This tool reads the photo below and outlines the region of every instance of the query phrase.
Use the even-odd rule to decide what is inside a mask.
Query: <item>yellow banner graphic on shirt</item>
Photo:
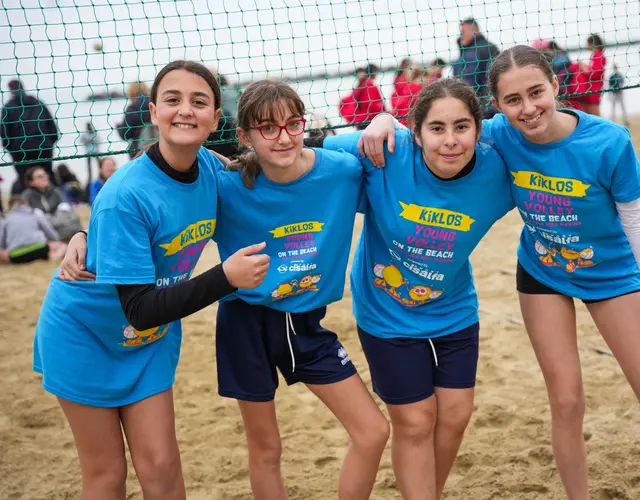
[[[518,172],[511,172],[514,178],[514,184],[517,186],[538,191],[541,191],[564,196],[575,197],[586,197],[586,192],[590,185],[575,179],[546,176],[535,172],[527,171],[522,171]]]
[[[272,233],[274,238],[279,238],[292,235],[304,233],[315,232],[321,232],[324,224],[318,221],[309,221],[305,222],[301,222],[282,226],[268,232]]]
[[[399,202],[403,209],[400,216],[410,221],[423,225],[440,227],[463,231],[469,231],[475,220],[465,214],[445,209],[415,205],[416,204],[407,204]]]
[[[188,246],[203,240],[211,238],[214,234],[216,223],[215,219],[209,220],[201,220],[188,226],[176,236],[172,239],[170,243],[159,245],[165,250],[165,256],[171,256]]]

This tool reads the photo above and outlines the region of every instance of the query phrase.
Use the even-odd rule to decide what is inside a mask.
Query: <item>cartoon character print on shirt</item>
[[[435,290],[429,286],[419,285],[411,285],[395,264],[376,264],[373,269],[374,277],[374,286],[383,290],[394,299],[406,306],[411,307],[416,307],[438,298],[442,295],[443,290]]]
[[[163,337],[168,330],[170,324],[168,324],[138,332],[132,325],[127,325],[123,330],[123,335],[125,339],[121,344],[126,347],[135,346],[139,346],[145,344],[149,344]]]
[[[307,292],[318,292],[318,285],[322,275],[309,273],[316,268],[315,262],[307,260],[318,255],[319,251],[316,241],[316,234],[322,231],[324,223],[319,221],[306,221],[282,226],[269,231],[278,246],[277,256],[281,264],[275,266],[280,274],[289,274],[286,280],[280,283],[271,293],[271,297],[275,300],[279,300]],[[290,273],[298,273],[303,276],[292,279]]]
[[[514,185],[526,190],[524,198],[519,206],[519,210],[530,233],[536,253],[541,264],[547,267],[560,267],[570,274],[580,268],[587,268],[596,265],[593,259],[595,253],[592,247],[581,243],[579,234],[572,234],[571,229],[582,225],[575,208],[576,201],[587,196],[590,185],[576,179],[547,176],[532,171],[517,171],[512,173]]]
[[[169,287],[189,279],[205,246],[214,234],[216,223],[215,219],[208,220],[201,220],[191,224],[182,230],[167,243],[160,243],[157,252],[156,257],[165,261],[156,263],[156,269],[165,272],[156,277],[156,288]],[[123,326],[123,334],[120,342],[122,346],[129,347],[146,345],[156,341],[165,336],[172,323],[141,331],[136,330],[132,325]]]
[[[443,208],[417,205],[399,200],[400,210],[397,215],[401,219],[399,227],[405,233],[402,238],[392,241],[393,248],[388,249],[391,256],[396,262],[388,264],[377,263],[374,267],[374,286],[383,290],[390,296],[405,306],[416,307],[439,298],[444,291],[435,284],[443,281],[445,276],[438,271],[438,267],[455,262],[455,249],[456,239],[460,232],[468,233],[475,220],[466,214]],[[408,272],[423,283],[417,283],[411,279],[406,278],[403,272]],[[424,280],[434,281],[434,284],[424,284]],[[412,224],[407,226],[407,221]]]
[[[321,275],[305,275],[302,279],[298,280],[295,279],[290,282],[279,284],[277,288],[272,291],[271,295],[274,300],[279,300],[291,296],[297,295],[304,292],[311,291],[318,291],[317,283],[321,280]]]
[[[592,247],[588,247],[578,251],[563,246],[558,249],[548,243],[546,247],[540,240],[535,240],[535,249],[538,255],[539,260],[544,266],[551,267],[561,267],[570,273],[579,268],[591,267],[595,265],[593,260],[594,255],[594,251]]]

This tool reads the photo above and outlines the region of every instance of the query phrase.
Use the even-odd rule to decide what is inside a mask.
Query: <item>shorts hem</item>
[[[269,402],[275,400],[275,393],[268,395],[255,395],[245,394],[233,391],[228,391],[219,389],[218,392],[219,396],[234,399],[241,401],[256,402]]]
[[[334,376],[329,377],[315,380],[298,378],[290,381],[285,378],[285,381],[289,386],[299,382],[304,384],[319,385],[327,385],[340,382],[349,378],[357,374],[357,369],[352,365],[352,369],[347,372],[343,372]]]
[[[425,392],[415,396],[397,397],[390,398],[382,395],[374,389],[374,391],[380,398],[385,404],[392,405],[405,405],[419,402],[427,399],[435,394],[435,391]]]
[[[439,384],[434,384],[434,387],[438,388],[449,389],[466,389],[475,388],[476,384],[476,379],[472,382],[447,383]]]
[[[174,384],[173,380],[171,384],[164,386],[145,392],[144,395],[133,398],[124,399],[116,403],[112,403],[107,401],[98,401],[76,396],[53,388],[49,385],[43,382],[42,386],[46,391],[57,397],[79,404],[87,406],[103,408],[116,408],[126,406],[143,400],[155,395],[166,391],[172,388]]]

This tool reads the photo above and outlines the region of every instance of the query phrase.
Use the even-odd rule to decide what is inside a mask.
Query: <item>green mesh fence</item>
[[[421,0],[93,0],[4,0],[0,6],[0,60],[1,96],[4,104],[0,166],[63,160],[81,177],[89,157],[117,154],[120,165],[129,158],[125,155],[153,139],[154,129],[147,125],[147,94],[156,72],[169,61],[182,58],[199,61],[216,70],[221,78],[225,119],[221,125],[225,133],[212,138],[219,144],[231,143],[235,105],[243,86],[253,80],[268,77],[287,80],[298,90],[311,114],[311,127],[351,131],[355,112],[348,96],[357,89],[356,68],[378,66],[375,83],[381,91],[385,110],[393,110],[395,81],[402,59],[412,59],[405,76],[423,85],[438,76],[462,76],[476,85],[481,95],[487,96],[481,80],[492,50],[503,50],[515,44],[539,43],[551,56],[566,57],[573,63],[589,64],[590,54],[586,49],[587,39],[593,32],[602,38],[606,60],[603,88],[579,88],[580,93],[607,92],[623,89],[628,113],[640,113],[640,2],[636,0],[581,0],[577,2],[548,0],[442,0],[434,3]],[[486,40],[460,46],[461,21],[473,16]],[[602,98],[602,114],[608,117],[613,99]],[[567,84],[562,88],[572,94],[577,89]],[[4,180],[12,169],[1,169]],[[556,65],[559,73],[567,66]],[[558,44],[549,49],[549,40]]]

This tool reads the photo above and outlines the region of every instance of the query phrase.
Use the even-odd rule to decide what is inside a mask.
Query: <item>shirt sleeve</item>
[[[626,141],[620,157],[618,161],[615,165],[611,177],[611,185],[610,189],[615,202],[620,203],[626,203],[640,198],[640,164],[628,131],[626,133]]]
[[[157,288],[153,284],[143,285],[116,285],[121,305],[127,319],[134,328],[140,331],[155,327],[172,322],[192,314],[219,300],[225,296],[237,290],[228,281],[223,269],[224,265],[220,264],[194,278],[169,287]]]
[[[113,284],[148,284],[155,283],[155,267],[152,256],[151,235],[141,215],[122,207],[118,206],[103,210],[90,225],[90,229],[88,233],[88,247],[95,246],[96,264],[95,274],[98,282]]]
[[[323,148],[336,151],[341,149],[355,156],[359,159],[364,158],[359,153],[357,146],[359,140],[362,134],[362,130],[361,132],[339,134],[325,138],[323,142]]]
[[[481,132],[479,142],[489,144],[493,144],[492,129],[494,123],[494,119],[486,119],[482,121],[481,128]]]
[[[637,263],[640,267],[640,199],[636,199],[625,203],[616,203],[616,207],[619,215],[624,232],[628,239]]]

